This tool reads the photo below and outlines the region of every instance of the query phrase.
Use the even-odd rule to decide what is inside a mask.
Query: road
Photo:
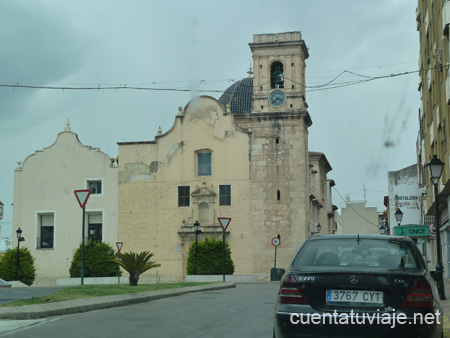
[[[110,338],[149,337],[167,338],[180,337],[203,337],[207,338],[236,337],[271,337],[272,333],[273,313],[273,308],[278,289],[278,283],[238,284],[236,288],[199,293],[195,293],[163,299],[137,305],[109,309],[32,321],[20,321],[0,320],[0,337],[17,338],[26,337],[41,338],[56,337],[73,338],[106,337]]]

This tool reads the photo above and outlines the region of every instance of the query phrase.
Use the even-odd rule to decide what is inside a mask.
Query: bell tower
[[[282,243],[278,249],[278,260],[283,265],[287,265],[299,247],[309,235],[308,231],[309,209],[309,174],[308,143],[308,129],[312,123],[305,102],[305,61],[308,57],[308,51],[299,31],[274,34],[262,34],[254,35],[253,42],[249,44],[253,55],[253,82],[252,109],[244,116],[251,130],[251,165],[250,172],[252,184],[252,199],[254,206],[252,211],[254,240],[256,249],[254,255],[258,273],[269,271],[272,260],[271,239],[280,235]]]
[[[257,34],[253,36],[253,43],[249,43],[253,56],[253,89],[252,112],[292,112],[302,110],[306,110],[305,93],[305,61],[309,56],[305,43],[302,39],[301,32],[291,32],[271,34]]]

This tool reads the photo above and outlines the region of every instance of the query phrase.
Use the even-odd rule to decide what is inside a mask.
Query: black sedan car
[[[281,281],[274,313],[274,338],[291,337],[383,337],[406,337],[439,338],[443,337],[443,314],[437,289],[435,284],[420,252],[412,240],[406,236],[356,235],[328,235],[309,238],[299,250]]]

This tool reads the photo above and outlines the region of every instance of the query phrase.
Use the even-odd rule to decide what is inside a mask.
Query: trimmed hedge
[[[104,277],[117,276],[118,272],[117,264],[113,262],[115,256],[115,252],[112,246],[103,242],[90,241],[85,245],[84,260],[84,277]],[[73,257],[69,271],[71,277],[81,277],[81,243]]]
[[[222,240],[210,239],[206,238],[202,241],[198,241],[197,258],[197,274],[202,275],[219,275],[223,274],[223,244]],[[194,241],[190,248],[187,261],[187,275],[195,275],[195,267],[196,245]],[[233,261],[231,257],[231,251],[228,242],[225,240],[225,274],[232,275],[235,269]]]
[[[34,265],[34,259],[27,247],[22,247],[19,251],[19,281],[29,286],[33,284],[36,276],[36,271]],[[0,278],[6,281],[17,281],[17,248],[13,248],[7,250],[4,255],[0,262]]]

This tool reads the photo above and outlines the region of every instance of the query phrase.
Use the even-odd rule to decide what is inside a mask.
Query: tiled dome
[[[228,88],[221,96],[218,101],[225,107],[228,104],[232,105],[230,109],[233,115],[243,115],[251,112],[252,106],[253,84],[253,78],[247,77],[235,83]]]

